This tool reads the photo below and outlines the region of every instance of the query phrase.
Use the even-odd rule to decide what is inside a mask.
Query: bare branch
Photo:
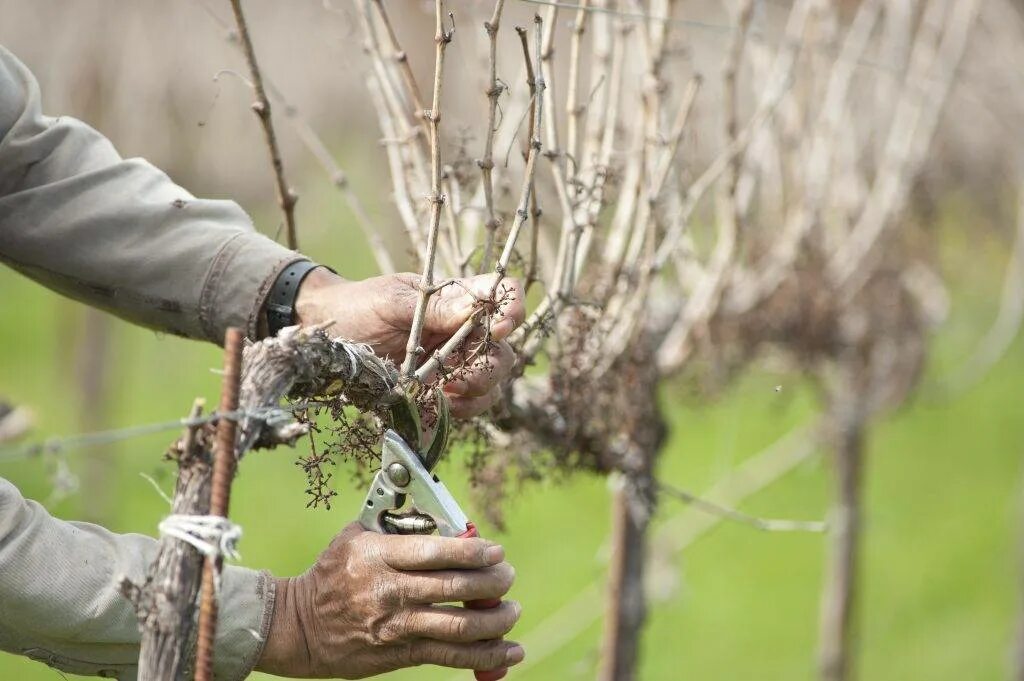
[[[493,191],[493,172],[494,164],[493,155],[494,139],[496,131],[496,118],[499,99],[504,90],[504,86],[497,78],[497,39],[501,16],[505,0],[496,0],[492,16],[483,24],[489,40],[489,80],[486,95],[488,102],[488,121],[484,139],[484,152],[478,162],[482,175],[482,187],[486,209],[485,238],[482,258],[480,262],[481,271],[491,261],[495,234],[500,222],[495,213]]]
[[[540,136],[542,130],[543,104],[543,94],[546,86],[543,72],[538,72],[535,79],[536,95],[532,112],[533,128],[535,135],[531,139],[520,195],[514,220],[502,251],[494,268],[496,274],[490,293],[490,299],[493,300],[506,273],[520,233],[525,222],[529,218],[530,202],[537,160],[542,147]],[[415,372],[416,378],[421,381],[426,381],[469,336],[473,329],[479,325],[485,308],[480,307],[434,355]],[[535,17],[536,52],[538,59],[541,53],[541,35],[543,28],[543,22],[540,16]]]
[[[399,68],[406,86],[406,91],[414,108],[412,119],[419,121],[423,128],[425,139],[429,139],[431,133],[425,105],[417,83],[408,60],[408,55],[401,46],[390,18],[386,11],[382,0],[372,0],[377,9],[392,49],[392,59]]]
[[[567,125],[567,133],[566,152],[569,160],[573,165],[571,176],[575,176],[579,171],[580,159],[580,124],[586,108],[579,101],[580,72],[583,37],[588,16],[587,9],[591,0],[581,0],[572,28],[570,43],[569,70],[566,103]]]
[[[263,78],[266,91],[272,100],[283,108],[286,119],[291,122],[296,134],[328,175],[332,183],[341,193],[353,214],[371,249],[382,273],[387,274],[395,272],[395,267],[377,228],[373,223],[360,198],[352,188],[347,174],[341,167],[323,140],[297,106],[288,100],[281,89],[264,73]],[[243,45],[237,40],[237,33],[229,28],[228,24],[219,17],[205,1],[200,3],[210,18],[227,32],[227,41],[244,53]],[[252,81],[245,80],[252,88]]]
[[[420,345],[427,307],[434,283],[434,271],[442,209],[445,199],[441,189],[442,174],[441,167],[440,133],[441,103],[445,51],[453,36],[454,30],[446,31],[444,25],[446,14],[444,10],[444,0],[435,0],[435,62],[432,107],[425,115],[428,119],[430,134],[431,168],[431,193],[429,199],[431,205],[430,224],[422,277],[419,286],[419,295],[406,348],[406,354],[402,367],[402,374],[407,377],[413,377],[420,359],[426,350]]]
[[[278,203],[284,216],[288,247],[294,250],[298,248],[297,233],[294,214],[297,196],[287,183],[283,162],[274,129],[271,112],[271,106],[265,91],[263,79],[258,65],[254,48],[241,5],[241,0],[230,0],[243,51],[249,71],[256,99],[252,107],[261,123],[275,178]]]

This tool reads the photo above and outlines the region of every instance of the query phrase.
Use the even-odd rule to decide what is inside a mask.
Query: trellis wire
[[[181,418],[167,421],[73,435],[61,438],[48,438],[42,441],[15,446],[0,447],[0,463],[34,457],[49,453],[64,452],[103,445],[157,433],[213,423],[222,417],[236,420],[248,418],[270,421],[283,413],[302,411],[311,407],[326,406],[327,402],[317,401],[305,401],[289,405],[262,408],[250,410],[238,410],[224,414],[213,412],[206,416],[198,418]]]

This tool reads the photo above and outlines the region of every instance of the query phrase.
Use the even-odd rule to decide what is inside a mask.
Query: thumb
[[[492,273],[454,280],[444,287],[431,300],[425,320],[425,330],[430,333],[448,336],[454,333],[472,314],[479,302],[491,300],[497,274]],[[524,296],[518,280],[503,277],[494,293],[492,320],[490,331],[492,340],[503,340],[518,326],[523,323],[525,317]]]
[[[474,277],[455,279],[439,290],[437,294],[431,297],[424,321],[424,330],[428,333],[449,336],[459,329],[466,320],[470,318],[478,302],[488,298],[493,281],[493,275],[482,275]]]

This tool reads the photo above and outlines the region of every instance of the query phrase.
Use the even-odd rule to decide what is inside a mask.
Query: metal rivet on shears
[[[400,487],[404,487],[410,483],[411,479],[411,475],[407,468],[400,463],[396,462],[390,465],[387,470],[388,476],[394,484]]]

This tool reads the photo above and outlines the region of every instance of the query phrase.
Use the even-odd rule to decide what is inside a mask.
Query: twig
[[[407,234],[421,264],[426,256],[426,236],[423,232],[422,221],[413,203],[410,187],[426,188],[428,182],[425,167],[424,143],[421,126],[413,127],[409,121],[409,110],[391,72],[395,62],[385,58],[374,15],[370,5],[373,0],[361,0],[358,4],[359,13],[366,36],[365,51],[371,62],[373,76],[369,88],[381,125],[394,193],[393,197]],[[378,5],[378,14],[384,11],[383,5]],[[420,124],[424,123],[422,117],[426,112],[421,112]],[[388,21],[385,14],[381,21]]]
[[[434,272],[442,209],[445,200],[441,190],[440,109],[442,92],[444,59],[446,47],[452,40],[454,29],[446,31],[444,27],[444,0],[435,0],[435,64],[432,109],[424,114],[428,119],[430,134],[431,168],[431,193],[429,199],[431,205],[430,224],[427,242],[427,251],[419,287],[419,295],[406,348],[406,354],[402,367],[402,375],[413,378],[420,358],[426,350],[420,345],[427,307],[434,283]]]
[[[614,31],[608,15],[596,14],[593,23],[593,64],[590,75],[590,96],[585,108],[586,115],[582,146],[576,161],[577,170],[574,174],[574,183],[584,188],[588,195],[580,204],[577,222],[582,224],[583,229],[577,249],[575,278],[579,276],[581,268],[587,257],[600,212],[604,208],[606,183],[611,172],[611,156],[619,125],[618,118],[624,69],[625,37],[621,31]]]
[[[283,92],[268,75],[263,74],[264,85],[270,98],[284,110],[285,118],[290,122],[299,138],[329,176],[331,182],[341,193],[353,214],[371,249],[382,274],[389,274],[397,271],[378,230],[371,219],[357,193],[353,190],[347,174],[341,167],[323,140],[297,106],[286,98]],[[201,0],[200,4],[211,19],[227,32],[227,41],[232,45],[244,51],[242,46],[237,39],[237,35],[213,10],[205,1]],[[251,81],[245,80],[252,87]]]
[[[298,243],[294,212],[297,196],[287,183],[282,159],[273,125],[271,114],[271,105],[265,92],[263,79],[258,65],[254,48],[241,5],[241,0],[230,0],[244,54],[250,74],[256,99],[252,107],[262,125],[275,177],[278,202],[284,216],[288,247],[294,250],[298,249]]]
[[[741,0],[737,13],[737,25],[730,42],[722,75],[724,103],[724,137],[729,145],[734,143],[738,135],[738,99],[737,76],[746,40],[746,36],[753,13],[753,0]],[[741,231],[741,215],[736,196],[740,165],[740,156],[734,156],[727,165],[719,194],[718,223],[727,223],[732,231]]]
[[[533,112],[533,127],[535,134],[531,140],[519,199],[514,219],[501,254],[494,268],[496,275],[490,291],[489,299],[493,300],[506,273],[520,233],[523,225],[529,217],[530,201],[537,160],[542,147],[540,136],[542,131],[543,109],[543,93],[546,86],[543,73],[538,71],[535,79],[536,94]],[[479,324],[485,309],[480,306],[441,348],[415,372],[416,379],[422,382],[427,380],[462,343]],[[541,35],[543,27],[543,20],[535,15],[536,51],[538,59],[541,53]]]
[[[570,50],[568,84],[566,101],[567,131],[566,152],[569,160],[573,165],[573,171],[571,177],[578,173],[580,164],[579,134],[580,124],[586,108],[579,103],[580,70],[583,38],[586,29],[587,11],[591,0],[580,0],[580,5],[573,23],[570,41]]]
[[[412,203],[404,169],[405,165],[399,145],[385,142],[384,146],[392,181],[393,199],[412,247],[418,258],[422,259],[425,249],[424,238],[420,229],[420,222]],[[398,133],[388,109],[379,78],[368,81],[368,89],[378,113],[378,119],[384,138],[391,139],[397,137]]]
[[[478,161],[482,176],[482,186],[487,216],[485,227],[483,254],[480,263],[480,268],[486,267],[491,260],[495,234],[500,223],[495,213],[493,193],[493,172],[494,165],[493,152],[498,101],[505,87],[497,78],[497,37],[500,26],[500,21],[505,0],[496,0],[492,16],[483,24],[489,40],[489,78],[488,87],[485,93],[488,101],[488,121],[485,136],[483,156]]]
[[[414,108],[413,119],[419,121],[423,128],[425,139],[429,139],[431,134],[427,112],[424,102],[410,65],[407,54],[400,44],[395,29],[385,8],[382,0],[372,0],[377,9],[392,49],[392,58],[399,68],[406,86],[407,92]]]
[[[591,7],[581,8],[584,3],[578,4],[548,0],[519,0],[522,2],[544,6],[561,8],[569,10],[581,10],[587,12],[604,14],[619,18],[637,19],[649,22],[656,22],[701,28],[723,32],[731,31],[733,27],[731,26],[700,21],[673,18],[667,15],[663,16],[637,12],[622,11],[604,7]]]

